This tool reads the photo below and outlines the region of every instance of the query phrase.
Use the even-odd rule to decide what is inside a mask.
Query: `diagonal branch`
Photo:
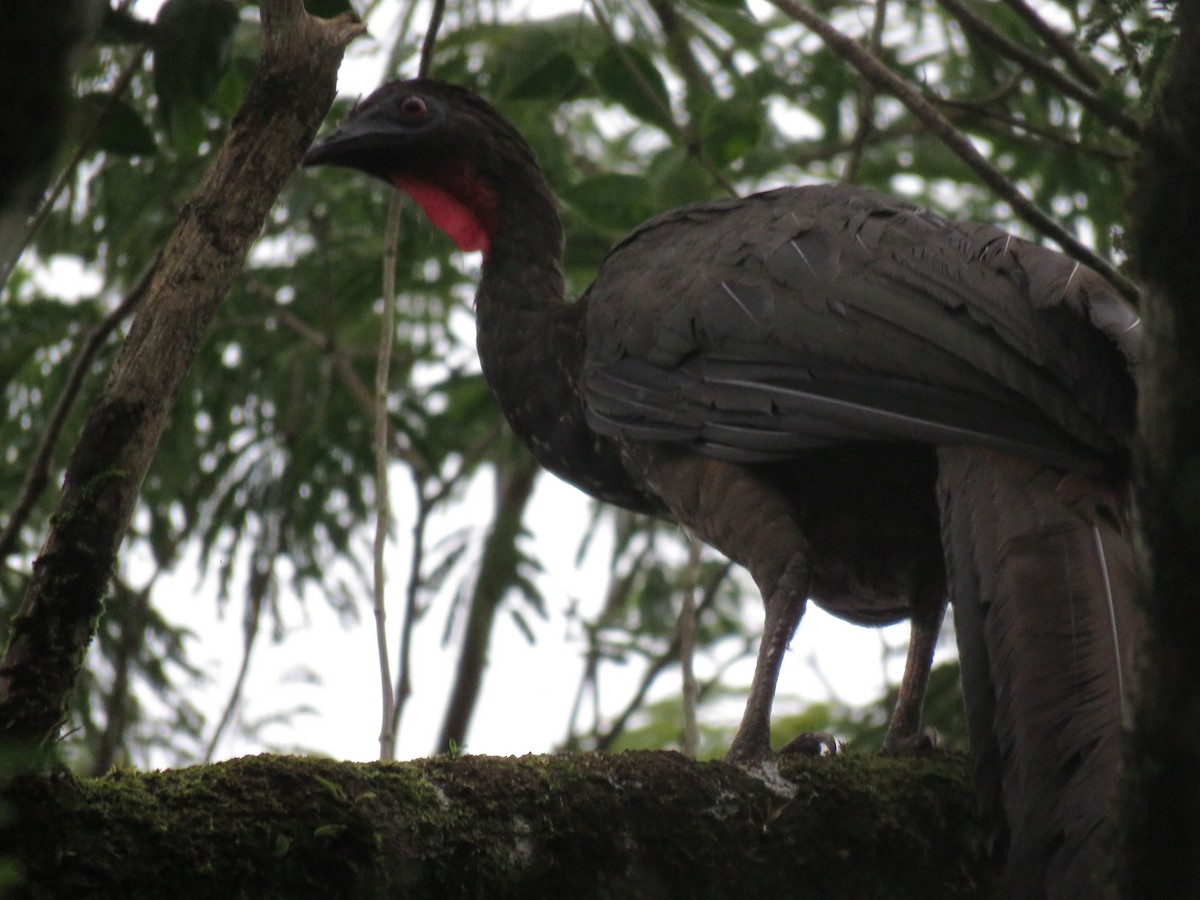
[[[19,500],[10,514],[0,538],[0,565],[15,550],[19,534],[34,506],[49,483],[51,462],[66,420],[78,397],[89,369],[106,340],[125,318],[133,312],[141,301],[159,262],[157,257],[135,285],[114,309],[88,333],[76,356],[66,382],[51,414],[26,474]]]
[[[1078,79],[1089,87],[1095,89],[1101,87],[1101,82],[1089,60],[1081,54],[1068,37],[1058,31],[1040,16],[1038,12],[1024,0],[1002,0],[1059,56]]]
[[[677,629],[666,648],[651,660],[638,685],[624,708],[613,720],[604,732],[595,731],[593,750],[601,752],[609,750],[625,731],[630,719],[644,706],[649,690],[659,675],[681,658],[681,637]],[[719,589],[733,566],[727,562],[718,567],[708,582],[694,612],[697,621],[717,602]],[[706,688],[697,685],[697,701],[707,692]],[[752,647],[757,641],[757,635],[747,641],[747,647]]]
[[[774,6],[821,37],[834,52],[853,66],[879,89],[893,95],[963,162],[999,197],[1009,203],[1016,215],[1042,234],[1056,242],[1068,255],[1092,268],[1104,277],[1127,298],[1136,303],[1139,289],[1108,262],[1082,243],[1024,196],[1014,184],[986,160],[965,135],[960,132],[926,99],[913,87],[889,69],[876,57],[816,13],[791,0],[770,0]]]
[[[647,82],[640,68],[634,64],[615,30],[611,21],[600,4],[598,0],[588,0],[595,19],[605,34],[611,45],[626,67],[631,77],[638,83],[648,100],[656,105],[664,115],[664,122],[669,122],[673,136],[687,152],[727,194],[734,197],[738,196],[737,190],[718,169],[706,160],[689,133],[689,128],[679,125],[670,109],[664,105],[658,95]]]
[[[985,19],[958,0],[938,0],[939,4],[958,20],[963,27],[975,33],[990,44],[1003,55],[1018,63],[1027,71],[1078,102],[1085,108],[1132,140],[1137,140],[1141,130],[1138,122],[1119,109],[1106,102],[1089,87],[1057,69],[1049,62],[1001,33]]]
[[[300,0],[262,0],[263,50],[259,70],[212,166],[181,213],[102,394],[87,421],[67,467],[63,494],[17,615],[0,668],[0,738],[16,743],[41,744],[55,740],[96,622],[123,537],[179,387],[198,352],[206,332],[284,182],[295,169],[335,94],[337,71],[346,45],[365,30],[352,14],[324,21],[307,15]]]

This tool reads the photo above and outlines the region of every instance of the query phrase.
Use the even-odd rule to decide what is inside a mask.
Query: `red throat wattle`
[[[496,192],[465,168],[442,173],[434,178],[422,178],[411,176],[397,176],[394,180],[395,185],[410,195],[422,208],[432,223],[450,237],[459,249],[466,251],[481,251],[487,256],[492,238],[499,221],[499,205]]]

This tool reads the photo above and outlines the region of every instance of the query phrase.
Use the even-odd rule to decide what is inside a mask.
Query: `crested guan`
[[[555,200],[527,142],[488,103],[464,88],[428,79],[385,84],[307,153],[305,164],[353,167],[406,190],[461,249],[483,251],[482,279],[475,300],[481,368],[510,424],[545,467],[598,499],[671,518],[748,569],[765,598],[766,624],[747,707],[728,757],[744,764],[768,760],[770,711],[781,659],[809,599],[853,623],[881,624],[912,616],[914,629],[900,703],[889,730],[889,746],[900,747],[916,735],[924,684],[947,593],[954,606],[977,788],[1014,897],[1095,897],[1109,858],[1123,701],[1136,631],[1127,485],[1140,327],[1136,314],[1099,275],[1064,257],[991,227],[950,222],[903,202],[845,184],[791,188],[677,209],[643,224],[617,245],[580,301],[564,302],[563,235]]]

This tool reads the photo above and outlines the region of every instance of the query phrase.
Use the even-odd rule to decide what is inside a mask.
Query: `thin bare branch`
[[[1085,108],[1132,140],[1137,140],[1141,130],[1138,122],[1097,95],[1091,88],[1059,70],[1051,63],[1001,33],[984,18],[958,0],[939,0],[937,1],[967,29],[975,33],[994,47],[998,52],[1021,65],[1025,70],[1078,102]]]
[[[256,573],[251,576],[252,584],[243,623],[243,647],[237,675],[231,688],[221,715],[205,749],[203,760],[205,764],[211,763],[215,757],[216,749],[231,722],[237,709],[240,705],[253,656],[253,652],[260,629],[262,609],[266,598],[266,590],[269,583],[268,579],[257,577]]]
[[[641,70],[629,57],[622,42],[618,38],[610,20],[598,0],[589,0],[589,5],[597,22],[634,80],[638,83],[646,97],[660,109],[665,122],[669,122],[673,136],[684,148],[690,157],[696,160],[722,189],[731,196],[738,197],[738,192],[723,174],[705,159],[686,129],[677,123],[672,112],[662,101],[658,94],[646,80]]]
[[[571,750],[578,749],[579,742],[576,727],[586,694],[590,691],[594,716],[592,734],[599,733],[600,702],[598,674],[600,659],[597,636],[602,624],[609,615],[622,607],[632,590],[637,577],[644,568],[653,551],[653,542],[646,542],[637,553],[624,573],[610,581],[603,608],[591,623],[582,621],[588,645],[584,668],[568,719],[567,735],[564,746]],[[614,559],[613,567],[616,574]]]
[[[678,4],[671,0],[649,0],[649,5],[661,26],[667,58],[680,74],[686,87],[684,105],[690,120],[681,126],[689,147],[695,143],[695,123],[705,106],[711,101],[712,82],[693,52],[690,41],[693,31],[688,21],[681,15]]]
[[[74,179],[79,166],[91,150],[103,126],[117,107],[120,99],[142,67],[144,58],[149,48],[146,43],[135,47],[133,54],[121,70],[102,109],[97,114],[49,190],[45,194],[36,212],[31,218],[22,238],[11,251],[6,251],[6,258],[0,258],[0,285],[5,284],[18,259],[46,222],[63,191]]]
[[[416,499],[416,511],[412,531],[412,548],[409,566],[409,576],[406,590],[404,616],[401,627],[394,694],[395,698],[391,726],[394,741],[398,740],[400,726],[405,706],[412,693],[412,639],[416,624],[425,611],[420,602],[426,531],[430,513],[434,507],[426,493],[426,487],[417,470],[409,469],[413,479]]]
[[[439,737],[434,748],[434,753],[445,753],[464,746],[471,718],[479,698],[496,616],[509,590],[518,584],[522,559],[518,544],[523,528],[523,520],[540,468],[530,455],[523,452],[498,459],[496,463],[496,499],[492,522],[485,539],[470,594],[454,678]]]
[[[386,573],[384,557],[391,520],[389,497],[390,426],[388,418],[389,379],[390,363],[395,333],[395,275],[402,193],[395,189],[390,195],[383,259],[383,311],[381,317],[374,399],[375,505],[376,525],[374,538],[373,599],[381,688],[380,759],[387,760],[395,759],[395,742],[393,726],[395,703],[390,667],[386,625]]]
[[[419,77],[428,77],[431,71],[433,53],[436,45],[437,36],[444,16],[445,0],[435,0],[434,5],[423,41],[419,69]]]
[[[848,183],[856,182],[864,151],[874,130],[874,110],[876,91],[872,83],[868,80],[862,87],[858,97],[856,133],[853,138],[842,175],[842,180]],[[869,46],[873,55],[880,56],[886,20],[887,0],[877,0],[875,7],[875,14],[869,39]]]
[[[1069,37],[1061,33],[1043,19],[1035,9],[1023,0],[1003,0],[1064,62],[1077,78],[1093,90],[1101,87],[1101,81],[1090,61],[1080,53]]]
[[[595,735],[593,750],[602,751],[610,749],[626,728],[630,719],[643,705],[650,688],[661,673],[680,659],[680,642],[678,631],[666,649],[652,660],[633,695],[622,711],[618,714],[604,733]],[[732,563],[725,563],[716,572],[706,587],[704,594],[696,608],[697,621],[716,601],[719,588],[732,567]],[[702,686],[698,691],[698,696],[702,696],[707,692]]]
[[[290,329],[331,358],[341,381],[361,410],[368,415],[374,415],[374,402],[372,393],[364,381],[358,374],[346,353],[327,335],[306,322],[290,310],[281,310],[276,315],[278,322]]]
[[[125,595],[124,608],[115,624],[118,630],[115,652],[112,661],[112,681],[103,701],[104,715],[104,727],[97,739],[90,766],[91,773],[97,777],[107,774],[113,767],[126,761],[126,751],[133,701],[133,692],[131,672],[144,649],[152,588],[164,569],[158,565],[145,584],[140,590],[118,582],[116,589]]]
[[[80,347],[62,391],[48,420],[40,441],[27,470],[20,496],[10,515],[0,536],[0,565],[15,550],[20,532],[36,503],[49,483],[51,462],[66,420],[78,397],[90,367],[109,336],[137,307],[145,293],[158,264],[157,256],[125,297],[105,318],[91,329]]]
[[[1022,194],[1015,184],[989,163],[966,136],[960,132],[918,91],[889,69],[876,57],[813,11],[791,0],[771,0],[773,5],[820,36],[835,53],[854,67],[881,90],[895,97],[962,161],[998,196],[1009,204],[1016,215],[1040,233],[1055,241],[1068,255],[1092,268],[1108,280],[1122,294],[1135,303],[1139,296],[1139,289],[1108,262],[1082,243]]]
[[[970,123],[975,129],[1042,151],[1063,150],[1085,154],[1113,164],[1127,163],[1134,155],[1134,149],[1120,150],[1114,148],[1082,143],[1056,129],[1008,115],[986,104],[939,98],[934,103],[945,112],[952,122]]]
[[[697,598],[701,561],[701,542],[694,537],[688,539],[688,558],[681,593],[682,599],[677,636],[681,666],[682,688],[682,748],[685,755],[693,759],[697,757],[699,741],[697,713],[698,692],[694,664],[697,621]]]

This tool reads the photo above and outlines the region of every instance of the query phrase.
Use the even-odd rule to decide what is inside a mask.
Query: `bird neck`
[[[484,257],[479,294],[476,301],[478,314],[483,318],[498,313],[522,317],[552,312],[565,303],[562,267],[563,231],[556,201],[540,172],[528,172],[522,177],[508,180],[498,196],[498,213]]]
[[[615,443],[590,431],[578,382],[586,347],[586,303],[566,301],[562,267],[563,231],[556,200],[527,148],[520,144],[516,158],[493,160],[504,171],[470,173],[458,183],[440,182],[453,201],[444,204],[435,189],[427,198],[440,205],[429,217],[463,245],[474,244],[484,252],[482,276],[476,296],[477,346],[483,374],[513,430],[544,467],[596,497],[640,512],[661,513],[660,503],[630,479]]]
[[[476,297],[480,355],[484,370],[494,388],[511,367],[503,365],[506,360],[531,358],[549,346],[536,337],[565,302],[562,269],[563,232],[555,198],[526,144],[502,141],[499,152],[483,164],[459,160],[442,161],[416,173],[397,174],[390,180],[420,205],[432,223],[449,236],[461,250],[483,252],[482,278]]]
[[[497,394],[528,389],[540,376],[526,367],[545,366],[565,348],[550,341],[548,333],[567,307],[562,268],[563,231],[555,199],[540,172],[532,170],[506,178],[498,195],[498,214],[484,256],[481,280],[475,301],[478,331],[478,348],[484,372]]]

